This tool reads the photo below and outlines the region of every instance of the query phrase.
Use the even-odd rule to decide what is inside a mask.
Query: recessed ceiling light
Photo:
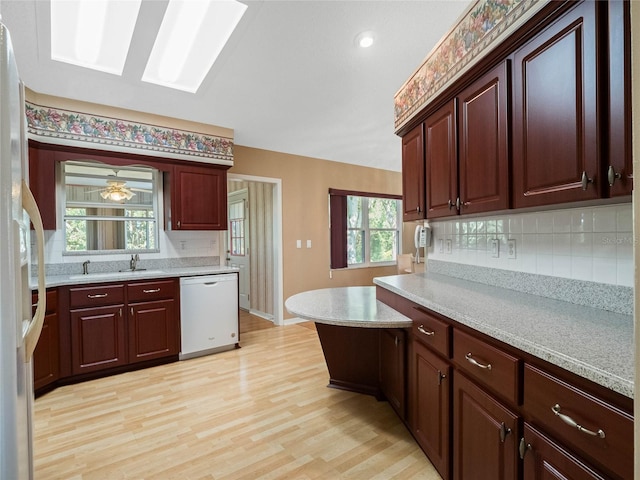
[[[143,75],[142,80],[148,82],[193,93],[196,92],[245,12],[247,6],[235,0],[170,0]]]
[[[51,0],[51,59],[118,75],[122,74],[141,3],[141,0],[113,1],[104,0]]]
[[[375,38],[373,32],[369,31],[365,32],[362,32],[356,36],[356,43],[359,47],[363,48],[367,48],[373,45]]]

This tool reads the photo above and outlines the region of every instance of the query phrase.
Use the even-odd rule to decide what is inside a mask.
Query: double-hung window
[[[350,192],[330,189],[331,249],[331,268],[360,267],[394,265],[399,251],[401,224],[401,201],[399,196],[356,192]]]

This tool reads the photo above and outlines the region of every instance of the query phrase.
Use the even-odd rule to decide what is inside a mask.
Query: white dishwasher
[[[238,274],[234,273],[216,274],[191,277],[181,277],[180,282],[181,347],[180,360],[191,358],[234,348],[239,340],[238,287]]]

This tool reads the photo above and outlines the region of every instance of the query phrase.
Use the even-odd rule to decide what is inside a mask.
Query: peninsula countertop
[[[285,303],[286,309],[292,314],[305,319],[329,325],[366,328],[409,328],[412,324],[412,320],[376,299],[375,286],[352,286],[346,287],[328,288],[303,292],[289,297]]]
[[[453,320],[581,376],[630,398],[634,397],[634,328],[632,316],[609,312],[605,310],[577,305],[571,303],[433,273],[418,273],[374,278],[375,284]]]

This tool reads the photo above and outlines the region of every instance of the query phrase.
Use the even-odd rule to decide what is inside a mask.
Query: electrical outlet
[[[507,244],[507,258],[510,259],[515,259],[516,257],[516,240],[514,239],[508,239]]]
[[[445,249],[447,254],[452,254],[452,240],[450,239],[446,239],[445,243],[446,245]]]
[[[306,246],[307,248],[311,248],[312,244],[311,240],[307,240],[306,242]]]
[[[298,248],[298,249],[302,248],[302,241],[300,240],[296,240],[296,248]]]
[[[491,254],[493,258],[499,258],[499,243],[498,239],[490,239],[491,250]]]

